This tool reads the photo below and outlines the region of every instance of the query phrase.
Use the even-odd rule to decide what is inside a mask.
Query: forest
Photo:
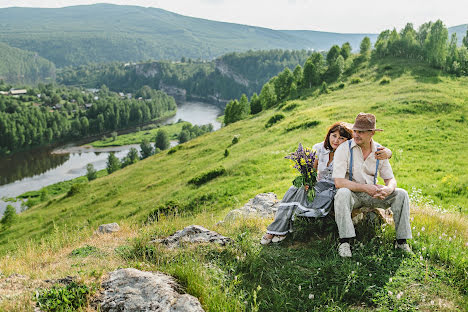
[[[176,109],[176,104],[174,99],[161,91],[143,87],[132,96],[127,95],[123,96],[109,90],[105,85],[98,90],[87,91],[83,89],[58,86],[51,84],[40,84],[35,88],[29,88],[27,94],[16,97],[8,95],[0,95],[0,154],[6,154],[36,146],[91,136],[143,124],[162,117]],[[0,84],[0,89],[8,90],[11,86]]]

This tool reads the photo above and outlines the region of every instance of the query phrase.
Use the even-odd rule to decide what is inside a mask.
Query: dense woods
[[[174,99],[163,92],[146,87],[138,91],[146,97],[137,99],[124,97],[109,91],[105,85],[98,92],[87,91],[75,88],[57,87],[51,84],[45,85],[41,84],[36,88],[28,89],[28,94],[17,97],[5,95],[0,95],[0,153],[5,154],[35,146],[54,142],[80,138],[145,123],[158,118],[177,108]],[[4,89],[9,89],[4,84]]]
[[[24,83],[35,84],[39,82],[48,80],[53,81],[55,80],[55,65],[51,62],[39,56],[35,53],[26,51],[16,48],[14,48],[4,43],[0,42],[0,79],[12,83]]]
[[[119,63],[86,65],[75,67],[66,67],[58,72],[57,81],[62,84],[95,87],[105,84],[112,90],[123,90],[130,93],[140,89],[144,84],[156,89],[165,89],[173,87],[185,90],[187,98],[202,98],[206,100],[217,101],[223,99],[227,100],[240,97],[242,93],[251,94],[255,92],[260,92],[261,86],[271,77],[277,74],[286,67],[293,69],[299,64],[303,63],[312,52],[303,50],[296,51],[271,50],[267,51],[250,51],[243,53],[230,53],[210,62],[201,62],[186,58],[181,58],[180,62],[172,62],[162,61],[129,65]]]
[[[453,33],[449,41],[448,30],[441,20],[422,24],[417,31],[410,22],[399,32],[395,29],[381,32],[373,48],[370,39],[366,36],[362,41],[359,48],[360,53],[356,55],[351,55],[352,48],[349,43],[344,43],[341,47],[337,45],[332,46],[324,58],[322,53],[314,52],[308,57],[303,66],[297,66],[293,72],[287,67],[280,73],[264,84],[259,95],[253,94],[249,102],[245,94],[238,100],[233,100],[228,103],[225,110],[224,122],[226,125],[245,118],[250,114],[256,114],[264,109],[267,109],[287,99],[297,98],[301,90],[319,88],[319,92],[328,92],[328,84],[339,81],[343,78],[351,75],[354,71],[363,61],[371,58],[376,59],[381,59],[389,56],[413,59],[426,62],[433,67],[459,76],[468,75],[468,28],[462,40],[462,46],[458,45],[457,33]],[[389,83],[385,79],[382,83]]]

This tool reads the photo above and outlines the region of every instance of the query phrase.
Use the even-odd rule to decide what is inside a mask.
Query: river
[[[131,147],[139,149],[139,145],[133,145],[99,149],[82,147],[70,144],[55,149],[47,148],[38,148],[27,152],[17,153],[9,157],[0,158],[0,217],[8,204],[2,199],[15,197],[29,191],[38,190],[45,186],[75,178],[86,174],[86,165],[92,163],[97,171],[105,168],[108,155],[113,151],[120,160],[126,155]],[[216,119],[223,112],[219,107],[201,102],[178,103],[178,108],[175,115],[162,122],[163,125],[176,122],[180,119],[196,125],[212,124],[216,131],[222,126]],[[25,208],[20,202],[7,202],[15,207],[18,213]],[[60,153],[53,152],[60,149]]]

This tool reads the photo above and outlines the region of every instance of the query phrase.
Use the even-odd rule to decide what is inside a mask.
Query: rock
[[[172,277],[159,272],[146,272],[131,268],[117,270],[110,273],[109,278],[102,283],[103,290],[97,301],[101,311],[106,312],[134,312],[147,311],[170,312],[184,311],[187,312],[195,312],[204,311],[198,299],[188,294],[181,294],[177,291],[181,288]]]
[[[100,233],[109,233],[116,232],[120,230],[120,228],[118,224],[114,222],[114,223],[107,224],[103,224],[99,226],[98,231]]]
[[[174,234],[166,238],[162,239],[157,239],[150,241],[153,243],[161,243],[166,245],[170,248],[178,247],[182,243],[186,242],[191,243],[217,243],[224,246],[232,240],[213,231],[211,231],[201,226],[197,225],[192,225],[178,231]]]
[[[379,208],[375,208],[364,207],[357,209],[352,210],[352,220],[354,225],[357,225],[363,222],[371,223],[375,225],[381,225],[386,223],[391,225],[393,222],[393,215],[390,208],[385,209]]]
[[[278,208],[279,202],[275,193],[270,192],[268,193],[262,193],[257,195],[242,207],[231,211],[225,217],[224,221],[232,221],[241,218],[274,218],[276,212]]]

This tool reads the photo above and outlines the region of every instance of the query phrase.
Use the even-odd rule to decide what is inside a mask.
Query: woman
[[[337,122],[330,127],[324,141],[316,144],[312,147],[316,152],[316,160],[314,164],[314,169],[318,172],[317,181],[318,181],[314,187],[316,194],[313,202],[307,201],[307,196],[308,186],[298,188],[291,186],[284,196],[280,204],[273,223],[268,226],[266,234],[261,238],[261,244],[265,245],[274,242],[281,242],[286,236],[286,234],[292,231],[292,223],[294,216],[315,217],[325,217],[330,212],[334,195],[336,191],[332,177],[334,152],[340,144],[352,138],[352,125],[344,122]],[[380,146],[374,156],[378,159],[386,159],[391,157],[391,150]]]

